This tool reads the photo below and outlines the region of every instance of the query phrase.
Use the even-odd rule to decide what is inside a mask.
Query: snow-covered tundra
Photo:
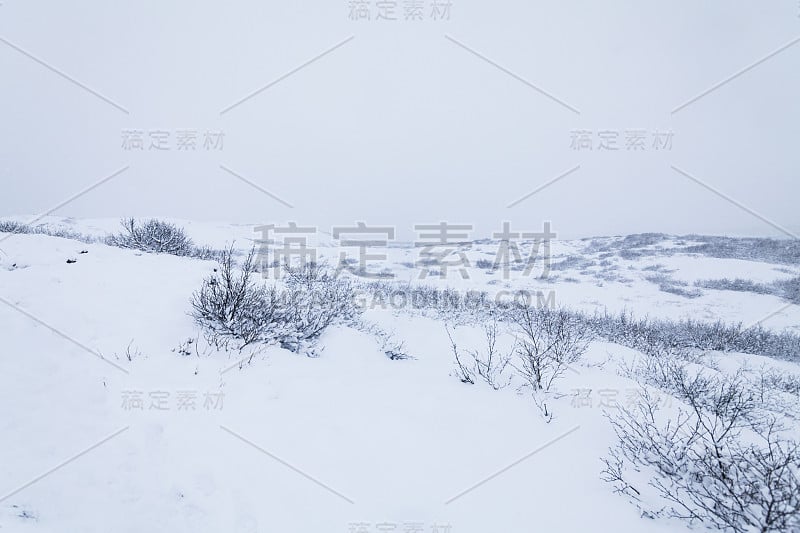
[[[258,260],[247,270],[253,228],[181,222],[194,241],[211,247],[196,254],[151,253],[102,236],[117,231],[117,221],[50,220],[46,232],[8,225],[0,236],[0,457],[0,530],[11,532],[380,532],[681,531],[689,527],[744,531],[798,531],[798,408],[800,404],[800,306],[796,290],[800,264],[769,243],[750,243],[751,256],[736,252],[747,243],[700,237],[634,236],[554,243],[548,276],[507,276],[492,262],[498,242],[464,244],[470,275],[418,278],[413,246],[390,246],[383,267],[394,276],[366,281],[352,275],[292,270],[287,280],[264,279]],[[335,266],[340,251],[331,243],[319,243],[320,256]]]

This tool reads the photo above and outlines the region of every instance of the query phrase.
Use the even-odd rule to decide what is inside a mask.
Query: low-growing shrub
[[[599,338],[644,352],[666,348],[672,349],[747,353],[800,362],[800,335],[789,331],[778,332],[769,330],[760,325],[744,328],[741,323],[708,322],[689,319],[677,320],[637,317],[627,312],[612,314],[605,312],[589,314],[571,310],[563,310]],[[378,281],[361,285],[365,308],[402,309],[414,312],[430,312],[435,316],[466,322],[481,323],[493,316],[506,323],[513,323],[520,309],[534,303],[539,307],[554,307],[536,302],[492,298],[487,292],[468,291],[464,293],[449,289],[440,289],[426,285],[414,286]]]
[[[86,243],[93,243],[99,240],[97,237],[58,227],[53,227],[47,224],[32,225],[13,221],[0,221],[0,233],[23,234],[46,235],[80,241]]]
[[[19,234],[34,233],[34,227],[26,224],[20,223],[16,221],[0,221],[0,232],[4,233]]]
[[[750,292],[760,294],[772,294],[774,291],[764,284],[756,283],[748,279],[737,278],[732,280],[727,278],[718,279],[700,280],[695,282],[695,286],[708,289],[719,290],[725,290],[741,292]]]
[[[257,268],[255,248],[248,253],[240,267],[235,266],[233,247],[223,253],[215,273],[204,281],[200,289],[192,297],[192,315],[200,326],[204,328],[215,345],[226,348],[232,343],[237,350],[253,343],[277,344],[292,351],[314,355],[313,343],[328,326],[354,320],[359,311],[355,303],[355,294],[350,281],[335,277],[318,265],[312,264],[297,270],[290,270],[285,286],[271,285],[256,279]]]
[[[495,390],[499,390],[509,385],[512,379],[504,374],[510,362],[511,354],[502,352],[497,345],[497,338],[499,331],[499,326],[496,319],[487,323],[484,327],[486,346],[485,350],[469,350],[466,356],[460,351],[448,326],[446,329],[454,356],[454,363],[456,370],[456,376],[464,383],[474,384],[479,377]]]
[[[771,422],[754,427],[748,422],[746,414],[753,397],[739,384],[729,381],[727,389],[706,389],[707,380],[697,386],[689,379],[682,395],[686,407],[679,407],[676,414],[663,414],[659,401],[645,389],[641,392],[639,400],[633,408],[620,407],[617,414],[608,414],[618,440],[604,459],[602,479],[612,484],[617,492],[629,496],[649,516],[665,515],[719,530],[741,533],[752,531],[796,531],[800,526],[800,448],[797,442],[782,437],[776,424]],[[647,478],[644,484],[637,480],[643,475]]]
[[[790,279],[777,281],[775,284],[781,296],[792,303],[800,305],[800,277],[795,277]]]
[[[657,285],[661,291],[689,298],[694,298],[702,296],[702,292],[696,289],[688,289],[688,283],[684,281],[675,279],[668,276],[664,272],[660,272],[653,275],[649,275],[645,277],[646,280]]]
[[[549,391],[555,381],[572,365],[578,362],[585,352],[592,337],[591,332],[587,330],[575,314],[565,309],[537,309],[529,306],[519,308],[515,315],[514,325],[518,330],[516,354],[519,363],[515,367],[522,378],[536,391]]]
[[[476,261],[476,267],[480,269],[489,270],[493,269],[494,265],[494,262],[490,260],[481,258]]]
[[[109,235],[105,240],[107,245],[138,250],[149,253],[164,253],[179,256],[210,260],[219,258],[221,252],[208,247],[200,247],[195,245],[182,228],[170,223],[156,219],[151,219],[140,223],[132,218],[121,220],[123,231],[116,234]]]
[[[190,255],[194,246],[193,242],[182,229],[173,224],[155,219],[151,219],[139,224],[135,219],[130,218],[121,221],[124,230],[117,234],[109,236],[107,240],[108,244],[119,247],[136,249],[141,251],[155,253],[165,253],[183,256]]]
[[[689,235],[685,239],[701,243],[689,246],[684,250],[689,253],[697,253],[711,257],[728,258],[796,265],[800,263],[800,242],[796,239],[746,238]]]

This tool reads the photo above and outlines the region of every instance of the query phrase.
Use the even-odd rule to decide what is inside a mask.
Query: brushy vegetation
[[[669,256],[678,253],[702,254],[709,257],[759,261],[790,265],[800,265],[800,239],[747,238],[695,235],[687,235],[676,237],[675,246],[666,247],[663,242],[673,237],[659,233],[645,233],[604,239],[590,239],[583,251],[587,254],[616,252],[622,258],[633,260],[648,256]]]
[[[722,321],[708,322],[686,319],[677,321],[664,319],[637,318],[629,313],[612,314],[600,313],[585,317],[587,324],[600,338],[647,353],[664,348],[685,352],[694,351],[712,351],[746,353],[793,361],[800,361],[800,335],[787,332],[775,332],[765,329],[760,325],[744,328],[741,323],[729,324]]]
[[[201,259],[215,259],[220,256],[220,252],[207,247],[198,247],[187,235],[183,229],[173,224],[156,219],[150,219],[143,222],[138,222],[132,218],[121,220],[123,231],[109,236],[105,239],[106,244],[122,248],[134,249],[149,253],[164,253],[179,256]]]
[[[796,277],[786,280],[781,280],[774,283],[781,297],[795,304],[800,305],[800,277]]]
[[[661,291],[689,298],[694,298],[702,296],[702,292],[696,289],[688,289],[688,283],[683,281],[672,278],[661,272],[644,277],[646,280],[657,285]]]
[[[689,253],[699,253],[710,257],[740,259],[794,265],[800,264],[800,239],[746,238],[690,235],[683,237],[688,240],[701,243],[687,246],[684,250]]]
[[[495,390],[499,390],[509,385],[512,379],[505,373],[517,344],[512,348],[511,353],[503,353],[497,345],[497,340],[499,329],[499,322],[495,319],[484,325],[484,330],[486,342],[484,350],[476,350],[468,351],[465,355],[459,348],[448,326],[446,328],[454,358],[456,376],[462,383],[473,384],[479,379],[484,381]]]
[[[219,258],[222,252],[208,247],[198,246],[188,237],[183,229],[173,224],[155,219],[138,222],[132,218],[121,220],[123,231],[115,234],[104,236],[94,236],[59,227],[54,227],[47,224],[34,225],[11,221],[0,221],[0,233],[25,234],[38,234],[75,240],[86,243],[102,243],[116,247],[134,249],[150,253],[162,253],[207,260],[213,260]]]
[[[779,280],[768,284],[756,283],[751,280],[738,278],[731,280],[726,278],[707,280],[702,280],[695,283],[696,286],[710,289],[735,291],[774,295],[783,298],[792,303],[796,304],[800,304],[800,277],[789,278],[791,279]]]
[[[87,243],[94,243],[103,240],[100,238],[63,228],[53,227],[47,224],[32,225],[13,221],[0,221],[0,233],[45,235],[75,240]]]
[[[725,290],[741,292],[750,292],[758,294],[773,294],[774,290],[765,284],[757,283],[747,279],[737,278],[732,280],[727,278],[716,279],[702,280],[695,282],[695,286],[708,289],[719,290]]]
[[[742,371],[730,375],[690,369],[690,364],[665,352],[648,356],[648,361],[636,369],[636,378],[647,385],[666,391],[680,401],[676,414],[664,414],[660,400],[646,388],[642,389],[638,400],[633,407],[622,407],[614,414],[607,414],[618,439],[604,459],[602,478],[637,504],[646,516],[669,516],[719,530],[741,533],[749,531],[795,531],[800,525],[800,444],[783,436],[782,424],[763,408],[757,390]]]
[[[255,249],[248,253],[241,265],[237,266],[234,259],[234,251],[232,247],[223,253],[215,273],[206,279],[192,298],[193,318],[206,331],[209,342],[222,349],[241,349],[254,343],[277,344],[284,348],[311,356],[315,355],[314,343],[327,327],[340,323],[352,323],[358,315],[352,284],[348,280],[337,278],[323,265],[309,264],[301,268],[287,268],[287,277],[284,285],[270,284],[257,279],[258,268]]]
[[[675,320],[636,317],[631,313],[610,314],[606,312],[590,314],[568,309],[570,315],[598,338],[647,353],[665,347],[686,352],[693,351],[712,351],[747,353],[800,362],[800,335],[788,332],[775,332],[758,325],[746,328],[741,323],[731,324],[722,321],[706,322],[691,319]],[[485,292],[474,291],[460,292],[450,289],[439,289],[428,286],[413,286],[377,281],[360,286],[360,307],[374,307],[432,314],[436,317],[467,322],[483,322],[494,317],[511,324],[521,309],[530,306],[541,309],[549,307],[523,298],[513,301],[494,298]]]

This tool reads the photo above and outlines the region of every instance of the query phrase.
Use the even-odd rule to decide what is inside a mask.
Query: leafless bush
[[[465,359],[464,355],[459,353],[459,350],[450,330],[449,326],[445,325],[446,330],[449,338],[452,351],[454,355],[454,362],[456,377],[463,383],[472,385],[475,384],[475,372],[468,360]]]
[[[40,224],[36,225],[26,224],[15,221],[7,221],[0,221],[0,233],[24,234],[45,235],[80,241],[86,243],[94,243],[100,240],[98,237],[73,231],[65,228],[56,227],[46,224]]]
[[[696,289],[687,289],[688,283],[683,281],[674,279],[662,272],[644,277],[646,280],[659,286],[660,291],[683,296],[689,298],[694,298],[702,296],[702,292]]]
[[[705,322],[691,319],[681,320],[657,319],[635,316],[629,312],[614,314],[602,312],[589,315],[578,311],[563,310],[593,335],[614,343],[645,352],[655,352],[667,349],[683,352],[687,356],[694,351],[739,352],[787,360],[800,361],[800,335],[787,331],[777,332],[766,329],[760,325],[744,328],[741,323]],[[365,300],[365,307],[430,311],[434,316],[464,323],[483,322],[495,315],[502,322],[516,323],[522,309],[531,306],[529,301],[494,299],[485,292],[469,291],[463,293],[450,289],[443,290],[428,286],[405,286],[379,281],[362,285],[363,292],[372,300]],[[540,298],[537,292],[536,307],[554,307],[550,302]]]
[[[530,307],[519,308],[515,321],[518,332],[516,352],[518,363],[515,368],[523,379],[536,391],[549,391],[554,381],[558,378],[572,365],[578,362],[585,352],[591,339],[591,335],[576,316],[564,309],[537,309]]]
[[[391,360],[404,360],[413,359],[413,357],[407,353],[405,346],[405,342],[397,339],[393,331],[388,331],[373,322],[360,319],[353,323],[355,328],[376,338],[383,353]]]
[[[689,381],[683,396],[689,408],[679,408],[676,415],[665,417],[654,397],[646,390],[642,391],[639,402],[632,408],[620,407],[617,415],[607,414],[619,440],[604,460],[603,479],[614,485],[616,491],[634,499],[650,515],[667,515],[722,530],[735,532],[760,531],[792,531],[800,526],[800,449],[796,442],[782,438],[774,420],[753,432],[747,422],[748,393],[736,389],[734,384],[717,392],[707,390],[704,382]],[[643,475],[648,479],[644,485],[631,481],[631,475]],[[656,500],[667,503],[659,510]]]
[[[195,293],[192,298],[193,316],[197,322],[219,342],[229,339],[240,341],[239,349],[255,342],[262,341],[281,336],[277,326],[282,322],[278,291],[273,287],[268,287],[255,281],[253,274],[256,272],[255,249],[250,250],[239,269],[236,268],[232,246],[223,254],[214,275],[204,280],[200,290]]]
[[[774,368],[770,369],[762,367],[759,372],[759,380],[764,383],[766,387],[799,397],[800,397],[800,375],[779,371]]]
[[[128,362],[132,362],[135,359],[141,358],[142,354],[138,347],[133,345],[135,339],[132,339],[126,347],[125,352],[122,356],[118,353],[114,353],[115,358],[119,359],[123,356]]]
[[[124,231],[110,235],[105,240],[106,244],[117,247],[134,249],[150,253],[165,253],[178,256],[191,257],[201,259],[219,259],[221,252],[208,247],[197,247],[182,228],[170,223],[156,219],[152,219],[139,223],[133,217],[120,221]]]
[[[731,424],[727,431],[760,425],[765,419],[764,413],[759,404],[756,392],[744,369],[740,369],[731,374],[719,372],[708,367],[697,365],[692,365],[680,354],[668,351],[646,355],[639,359],[632,365],[623,368],[623,374],[639,383],[656,388],[684,402],[694,409],[714,413],[718,418]]]
[[[758,325],[743,329],[742,323],[730,324],[721,321],[705,322],[690,319],[677,321],[644,317],[637,318],[630,313],[623,312],[615,315],[607,313],[597,313],[592,316],[579,315],[580,319],[599,336],[609,341],[644,352],[671,349],[686,351],[698,350],[705,351],[738,352],[759,355],[788,360],[800,360],[800,335],[790,332],[773,332]]]
[[[490,260],[482,258],[476,261],[476,267],[480,269],[487,270],[492,270],[494,267],[494,262]]]
[[[282,310],[281,320],[289,326],[280,340],[281,346],[296,352],[301,350],[309,353],[310,345],[326,328],[335,324],[352,322],[360,312],[355,304],[355,293],[350,280],[336,278],[327,272],[314,279],[305,278],[301,283],[290,283],[285,290],[280,293]]]
[[[223,253],[214,275],[204,280],[201,288],[192,297],[193,317],[210,335],[213,342],[222,347],[227,347],[230,341],[235,342],[238,350],[252,343],[277,343],[290,350],[315,355],[313,343],[325,329],[334,324],[352,321],[358,313],[350,282],[327,275],[301,283],[293,283],[283,288],[273,285],[269,286],[255,279],[257,269],[255,249],[251,249],[238,269],[235,264],[233,247]]]
[[[330,282],[335,278],[333,274],[326,264],[314,262],[307,262],[298,266],[294,266],[287,263],[283,265],[284,279],[287,285],[292,286],[301,286],[310,288],[319,283],[325,283]]]
[[[126,248],[130,248],[153,253],[166,253],[183,256],[191,254],[193,243],[183,230],[173,224],[155,219],[150,219],[141,224],[132,218],[121,220],[123,231],[117,234],[109,236],[107,242],[111,245]]]
[[[478,351],[471,351],[470,354],[474,362],[473,366],[475,373],[485,381],[495,390],[499,390],[509,385],[510,381],[510,377],[506,379],[503,375],[510,362],[511,356],[510,354],[501,353],[497,346],[498,324],[497,319],[492,319],[484,328],[486,343],[486,350],[484,354]],[[511,351],[512,354],[516,346]]]
[[[764,284],[753,282],[752,280],[740,278],[730,279],[724,277],[719,279],[715,279],[699,280],[695,282],[695,286],[702,288],[718,290],[724,290],[742,292],[750,292],[760,294],[770,294],[774,292],[771,288]]]
[[[34,227],[26,224],[21,223],[16,221],[11,220],[9,221],[0,221],[0,233],[23,234],[30,233],[34,233]]]
[[[747,375],[759,406],[763,410],[791,419],[797,419],[800,415],[800,375],[790,373],[763,366]]]
[[[787,300],[795,304],[800,304],[800,276],[789,279],[777,281],[774,284],[777,290],[778,294]]]
[[[497,347],[497,338],[499,330],[498,321],[493,319],[484,326],[485,343],[485,350],[468,350],[465,355],[461,353],[451,333],[450,329],[446,326],[455,360],[456,374],[462,382],[473,385],[479,377],[495,390],[499,390],[509,385],[512,377],[505,375],[514,349],[509,353],[504,353]]]
[[[755,261],[796,265],[800,263],[800,243],[795,239],[748,238],[689,235],[684,237],[689,240],[702,243],[686,247],[685,251],[689,253],[700,253],[711,257],[724,258],[732,258]]]

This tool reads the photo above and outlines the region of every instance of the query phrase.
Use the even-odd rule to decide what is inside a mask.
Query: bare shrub
[[[12,221],[0,221],[0,233],[21,234],[34,233],[34,227],[26,224],[11,220]]]
[[[192,299],[193,317],[209,334],[215,345],[227,348],[231,340],[239,350],[252,343],[276,343],[292,351],[315,355],[314,342],[326,328],[334,324],[351,322],[357,316],[358,310],[354,302],[354,294],[350,282],[326,274],[312,280],[307,279],[302,283],[292,283],[283,288],[256,280],[253,275],[257,273],[256,251],[252,248],[238,269],[235,264],[233,247],[223,253],[215,274],[205,280]]]
[[[777,281],[775,284],[778,293],[787,300],[795,304],[800,304],[800,276],[789,279]]]
[[[795,420],[800,416],[800,375],[785,372],[763,366],[748,376],[758,404],[760,408],[775,414]]]
[[[394,331],[388,331],[377,324],[373,322],[362,319],[358,319],[353,322],[354,327],[360,331],[372,335],[377,339],[381,351],[391,360],[406,360],[415,358],[407,352],[404,341],[398,339]]]
[[[748,238],[690,235],[685,237],[689,240],[701,243],[687,247],[685,251],[689,253],[698,253],[712,257],[723,258],[732,258],[746,260],[797,265],[800,264],[800,243],[795,239]]]
[[[519,375],[532,390],[532,397],[547,423],[552,420],[553,414],[548,405],[548,396],[554,381],[581,359],[586,350],[591,339],[591,333],[584,326],[577,315],[564,309],[534,308],[528,306],[518,309],[513,323],[518,330],[516,348],[517,364],[513,366]]]
[[[179,256],[191,257],[201,259],[219,259],[222,252],[205,246],[199,247],[188,237],[183,229],[173,224],[156,219],[147,220],[141,223],[132,218],[121,220],[123,231],[106,237],[104,242],[111,246],[134,249],[149,253],[164,253]]]
[[[759,325],[743,328],[741,323],[735,324],[728,324],[721,321],[705,322],[690,319],[677,321],[644,317],[637,318],[630,313],[623,312],[615,315],[606,312],[580,318],[599,336],[611,342],[645,352],[655,351],[665,348],[687,351],[696,350],[730,352],[739,352],[789,360],[800,360],[800,335],[790,332],[773,332]]]
[[[657,273],[657,274],[646,276],[645,279],[657,285],[661,291],[689,298],[694,298],[702,296],[703,293],[697,289],[687,289],[688,283],[683,281],[672,278],[662,272]]]
[[[748,426],[745,414],[751,399],[735,382],[729,382],[730,387],[717,391],[707,390],[705,381],[689,381],[683,393],[688,408],[679,407],[677,415],[664,416],[656,399],[646,389],[641,392],[639,402],[632,408],[621,407],[616,415],[607,414],[619,440],[604,459],[603,479],[613,485],[616,491],[637,501],[646,514],[671,516],[726,531],[790,531],[800,526],[800,450],[796,442],[782,438],[774,420],[754,431]],[[631,473],[645,473],[647,485],[638,485],[630,479]],[[662,508],[652,507],[657,499],[667,504]]]
[[[290,286],[300,286],[310,288],[319,283],[326,283],[334,280],[334,275],[325,263],[318,263],[312,261],[296,266],[291,265],[287,263],[282,266],[285,283]]]
[[[155,253],[167,253],[175,255],[190,255],[193,248],[193,243],[183,230],[173,224],[155,219],[150,219],[141,224],[132,218],[121,220],[123,231],[117,234],[108,237],[107,243],[114,246],[136,249],[141,251]]]
[[[499,390],[509,385],[511,378],[505,379],[503,375],[510,362],[511,356],[510,354],[501,353],[497,346],[498,324],[497,320],[495,319],[484,326],[484,330],[486,342],[486,349],[484,354],[478,351],[471,351],[470,354],[474,362],[474,367],[475,373],[485,381],[495,390]],[[510,352],[514,352],[516,345]]]
[[[0,221],[0,233],[24,234],[45,235],[80,241],[86,243],[94,243],[99,240],[97,237],[90,235],[77,232],[64,228],[56,227],[46,224],[31,225],[14,221]]]
[[[736,278],[732,280],[727,278],[716,279],[700,280],[695,282],[695,286],[708,289],[733,291],[740,292],[750,292],[760,294],[771,294],[773,291],[767,286],[763,284],[754,282],[748,279]]]
[[[576,316],[564,309],[537,309],[530,307],[521,307],[518,312],[514,323],[518,330],[516,353],[518,361],[517,371],[535,391],[549,391],[554,381],[558,378],[572,365],[578,362],[585,352],[591,339],[591,335]]]
[[[280,295],[282,310],[281,320],[288,325],[280,341],[281,346],[295,352],[302,351],[311,354],[310,344],[328,327],[340,323],[352,322],[359,314],[359,310],[355,304],[355,293],[350,280],[338,278],[327,272],[317,272],[318,277],[311,278],[307,277],[303,278],[300,283],[287,283],[287,287]]]
[[[669,349],[686,353],[698,351],[740,352],[787,360],[800,361],[800,334],[788,331],[771,331],[760,325],[744,328],[741,323],[708,322],[689,319],[677,320],[637,317],[628,311],[615,314],[604,312],[586,314],[578,311],[566,310],[573,320],[598,337],[614,343],[645,352]],[[427,312],[438,318],[444,317],[449,320],[470,323],[483,322],[495,315],[501,322],[516,323],[521,310],[534,302],[495,300],[487,292],[469,291],[463,293],[450,289],[438,289],[434,287],[402,285],[378,281],[360,286],[372,299],[364,305],[369,308],[396,309]],[[536,306],[541,307],[553,306],[537,293]]]
[[[238,270],[235,264],[233,247],[222,255],[214,275],[204,280],[200,290],[194,293],[192,298],[193,316],[198,324],[204,328],[219,345],[229,339],[238,340],[240,349],[249,344],[280,336],[276,324],[281,314],[277,290],[273,287],[269,288],[255,281],[253,274],[256,273],[255,248],[249,252]]]
[[[495,390],[503,389],[509,385],[512,378],[505,375],[515,348],[507,353],[502,352],[497,345],[497,339],[499,331],[499,327],[497,319],[493,319],[484,326],[485,344],[485,350],[468,350],[466,354],[461,353],[448,327],[446,326],[455,360],[456,374],[462,382],[473,385],[479,377]]]
[[[454,362],[456,377],[463,383],[472,385],[475,384],[475,371],[469,363],[459,351],[457,344],[453,338],[449,326],[445,325],[445,328],[450,341],[451,348],[454,355]]]
[[[476,260],[476,267],[480,269],[487,270],[492,270],[494,267],[494,262],[490,260],[483,258]]]

